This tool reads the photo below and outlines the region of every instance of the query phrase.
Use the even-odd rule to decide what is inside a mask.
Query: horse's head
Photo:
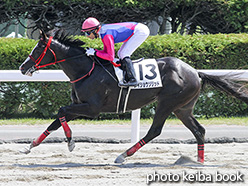
[[[21,70],[22,74],[30,76],[32,76],[33,72],[34,72],[40,68],[41,68],[41,64],[46,62],[46,63],[51,61],[55,58],[54,57],[56,58],[55,54],[51,48],[50,47],[52,41],[52,37],[49,37],[49,39],[43,31],[40,31],[41,36],[39,41],[33,49],[29,56],[23,63],[20,67],[19,69]]]

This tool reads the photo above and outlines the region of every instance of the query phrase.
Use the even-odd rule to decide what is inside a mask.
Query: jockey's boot
[[[136,86],[137,85],[137,81],[135,77],[135,72],[131,59],[129,57],[125,57],[122,61],[122,64],[124,68],[123,69],[123,76],[124,78],[123,82],[119,83],[119,86],[124,87],[132,86]]]

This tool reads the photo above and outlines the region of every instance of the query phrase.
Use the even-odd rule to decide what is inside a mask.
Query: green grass
[[[201,124],[206,126],[209,125],[233,125],[248,126],[248,117],[229,117],[231,118],[215,117],[217,118],[212,118],[208,119],[198,118],[197,121]],[[183,124],[182,123],[179,119],[168,119],[166,122],[166,124],[173,125]]]
[[[199,123],[203,124],[204,125],[235,125],[248,126],[248,117],[235,117],[225,118],[217,117],[219,118],[203,119],[197,119]],[[0,121],[0,125],[48,125],[52,123],[54,119],[41,119],[29,118],[25,118],[23,119],[1,119]],[[76,120],[74,121],[70,121],[70,124],[75,125],[79,124],[81,125],[85,125],[89,124],[94,125],[99,125],[106,124],[113,125],[118,124],[120,125],[131,124],[131,120],[80,120]],[[167,125],[181,125],[181,121],[177,119],[168,119],[166,122]],[[142,124],[140,125],[149,125],[152,123],[152,119],[141,119],[140,123]]]

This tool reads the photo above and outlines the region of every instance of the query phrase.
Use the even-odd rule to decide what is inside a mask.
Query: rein
[[[93,61],[94,63],[94,58],[97,62],[105,71],[106,72],[110,75],[110,77],[118,83],[118,80],[108,71],[98,59],[93,57],[89,56]],[[112,64],[113,64],[113,63],[112,62]]]
[[[90,76],[90,75],[93,70],[95,66],[95,64],[93,60],[92,67],[88,73],[81,77],[77,79],[72,81],[70,79],[70,83],[75,83],[83,79],[88,76]]]
[[[60,60],[57,61],[57,58],[55,53],[50,47],[51,43],[53,39],[53,38],[54,37],[50,36],[45,48],[41,54],[38,58],[38,59],[35,60],[32,56],[33,55],[29,55],[30,59],[34,62],[36,63],[35,66],[38,71],[41,68],[59,63],[64,62],[67,60],[68,60],[80,57],[84,55],[84,54],[79,55],[64,59]],[[46,53],[49,48],[49,51],[53,54],[55,61],[47,64],[41,65],[39,65],[44,57],[45,57]],[[90,69],[88,73],[79,78],[75,80],[70,80],[70,83],[75,83],[83,79],[88,76],[90,76],[95,67],[95,63],[93,59],[93,61],[92,68]]]

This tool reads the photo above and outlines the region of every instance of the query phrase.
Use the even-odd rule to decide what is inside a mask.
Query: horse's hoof
[[[115,163],[121,163],[125,162],[125,156],[124,158],[123,154],[120,155],[116,158]]]
[[[75,143],[72,139],[69,143],[68,141],[68,148],[71,153],[74,149],[75,147]]]
[[[31,148],[28,146],[20,150],[19,151],[19,152],[25,154],[29,154],[31,152]]]

